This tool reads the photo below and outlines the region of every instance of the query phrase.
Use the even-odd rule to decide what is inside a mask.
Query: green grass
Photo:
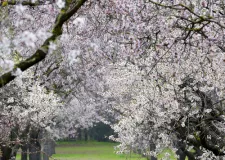
[[[90,141],[86,142],[82,141],[75,141],[77,142],[71,141],[61,141],[57,142],[56,150],[56,154],[55,154],[49,159],[51,160],[55,159],[56,160],[145,160],[147,159],[139,155],[132,153],[128,155],[123,154],[119,155],[115,153],[114,146],[118,145],[118,143],[106,142],[102,142]],[[177,160],[173,157],[175,156],[171,151],[170,149],[165,149],[162,153],[158,155],[158,160],[165,160],[165,153],[167,152],[172,155],[167,159],[170,160]],[[17,160],[20,160],[20,154],[17,155]]]
[[[53,155],[53,159],[54,158],[58,160],[124,160],[128,159],[133,160],[146,160],[146,159],[141,157],[141,156],[136,154],[126,155],[119,155],[115,154],[114,146],[118,145],[118,143],[102,142],[91,141],[87,142],[80,141],[76,142],[60,142],[56,143],[59,145],[56,148],[56,153],[58,154]]]

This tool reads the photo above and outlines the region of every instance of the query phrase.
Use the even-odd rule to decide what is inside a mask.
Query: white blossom
[[[57,2],[56,3],[59,8],[64,8],[65,6],[65,1],[63,0],[57,0]]]

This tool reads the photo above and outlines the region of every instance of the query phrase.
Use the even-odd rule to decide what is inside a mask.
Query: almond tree
[[[224,156],[224,105],[223,101],[224,93],[224,80],[223,76],[224,70],[224,0],[203,0],[199,1],[177,0],[134,0],[87,1],[83,6],[84,1],[60,1],[55,2],[61,10],[59,14],[53,1],[30,3],[24,1],[20,4],[7,1],[2,2],[2,6],[7,6],[0,11],[9,15],[1,14],[4,23],[0,23],[5,32],[2,31],[1,46],[2,55],[1,87],[13,79],[20,72],[41,61],[34,69],[35,75],[40,79],[41,83],[47,90],[51,90],[65,98],[75,97],[83,103],[99,109],[99,114],[104,113],[108,115],[114,115],[119,123],[112,125],[119,136],[116,140],[122,143],[120,149],[137,148],[143,154],[155,155],[165,147],[178,148],[180,152],[191,159]],[[52,28],[49,22],[53,22],[53,30],[48,37],[47,31]],[[12,59],[19,59],[18,64],[14,65]],[[189,152],[190,147],[194,147],[195,154]],[[44,17],[43,21],[39,21],[40,17]]]
[[[224,60],[223,56],[224,48],[224,1],[218,1],[214,2],[210,1],[136,1],[136,3],[129,1],[122,1],[117,3],[113,3],[114,7],[110,15],[114,22],[114,38],[120,45],[121,49],[119,53],[128,53],[123,57],[127,57],[127,61],[122,61],[114,66],[114,70],[108,78],[106,75],[107,85],[112,88],[108,95],[110,99],[114,99],[114,109],[122,115],[120,122],[114,127],[120,136],[117,140],[121,142],[122,149],[129,148],[141,148],[145,154],[149,154],[149,149],[150,143],[156,145],[156,153],[166,146],[178,148],[191,159],[219,156],[223,156],[224,152],[223,148],[224,144],[224,109],[223,98],[224,90],[223,86],[224,80],[222,74],[224,71]],[[190,147],[194,147],[196,154],[189,152]],[[128,101],[123,97],[128,97]],[[121,80],[117,77],[123,77]]]

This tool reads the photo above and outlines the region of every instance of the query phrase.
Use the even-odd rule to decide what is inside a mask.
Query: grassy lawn
[[[116,144],[118,143],[100,142],[94,142],[96,141],[88,142],[84,142],[80,141],[82,142],[75,142],[77,143],[71,142],[58,142],[58,144],[56,148],[56,153],[58,154],[53,155],[53,159],[54,158],[58,160],[124,160],[128,159],[135,160],[147,160],[139,155],[132,154],[130,155],[119,155],[115,154],[114,146],[118,145]]]
[[[115,153],[114,146],[118,145],[118,143],[102,142],[94,142],[96,141],[86,142],[81,141],[73,142],[68,142],[62,141],[64,142],[57,142],[56,150],[56,154],[55,154],[49,159],[51,160],[55,159],[56,160],[146,160],[146,158],[144,158],[139,155],[132,153],[128,155],[118,155]],[[175,160],[174,156],[175,155],[171,154],[171,151],[167,149],[162,152],[158,157],[159,160],[164,160],[164,154],[168,151],[171,155],[172,156],[168,159],[170,160]],[[20,154],[19,153],[16,160],[20,160]]]

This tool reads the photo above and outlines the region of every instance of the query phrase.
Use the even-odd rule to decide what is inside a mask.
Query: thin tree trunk
[[[87,141],[88,140],[88,136],[87,129],[84,129],[84,140]]]
[[[6,146],[1,146],[2,155],[1,160],[10,160],[10,156],[11,156],[12,149]]]
[[[29,148],[29,160],[41,160],[41,147],[39,143],[37,142],[32,142],[34,143],[30,143]]]
[[[179,157],[179,160],[185,160],[186,156],[186,154],[180,149],[178,149],[176,153]]]
[[[155,151],[156,147],[153,141],[150,141],[150,151]],[[157,158],[153,156],[150,156],[150,160],[157,160]]]
[[[28,148],[27,144],[25,144],[21,147],[22,151],[21,156],[21,160],[28,160],[27,151],[28,153]]]
[[[29,151],[29,160],[41,160],[41,146],[38,140],[38,136],[39,132],[35,130],[33,130],[30,132],[30,136]]]

